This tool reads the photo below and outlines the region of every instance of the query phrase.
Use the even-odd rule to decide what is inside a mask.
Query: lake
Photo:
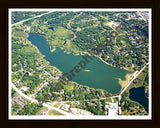
[[[125,75],[129,72],[123,69],[116,68],[107,64],[102,61],[97,57],[95,57],[91,60],[89,60],[89,63],[87,63],[84,70],[82,70],[78,73],[74,73],[75,75],[71,80],[78,83],[82,85],[88,86],[92,88],[99,89],[104,89],[109,92],[113,94],[114,94],[118,93],[121,89],[121,85],[118,82],[118,78],[125,80]],[[73,55],[72,53],[68,54],[62,49],[58,47],[55,48],[57,49],[53,52],[51,52],[50,47],[47,43],[45,38],[36,33],[29,33],[29,35],[28,40],[31,41],[32,44],[36,46],[43,55],[45,55],[44,59],[45,59],[51,63],[49,64],[56,67],[64,73],[69,73],[77,64],[83,60],[84,62],[83,56],[87,55],[88,54],[82,55]]]
[[[130,90],[130,96],[129,97],[131,100],[139,102],[145,109],[148,113],[148,99],[145,95],[145,89],[144,91],[145,88],[144,87],[140,87],[136,88],[135,87],[131,89]]]

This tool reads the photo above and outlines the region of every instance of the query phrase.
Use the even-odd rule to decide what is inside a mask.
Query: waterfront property
[[[72,80],[82,85],[85,85],[93,88],[100,89],[104,89],[113,94],[117,93],[121,90],[121,86],[119,83],[117,78],[119,78],[123,80],[125,80],[125,76],[128,72],[125,70],[113,67],[101,61],[98,57],[94,57],[93,61],[88,59],[88,61],[92,61],[86,65],[88,66],[83,67],[86,69],[84,70],[88,70],[91,72],[84,72],[82,71],[76,74],[75,70],[73,71],[72,72],[71,76],[75,75]],[[28,38],[31,42],[31,43],[35,45],[43,55],[45,55],[44,59],[45,59],[50,62],[50,65],[54,66],[61,70],[63,73],[67,73],[69,72],[83,59],[84,55],[88,55],[87,54],[81,55],[73,55],[72,53],[68,54],[62,49],[58,47],[56,49],[54,52],[51,52],[50,47],[47,43],[45,38],[44,38],[36,33],[29,33],[29,37]]]

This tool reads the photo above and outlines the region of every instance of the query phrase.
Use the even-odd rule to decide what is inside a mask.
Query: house
[[[26,91],[30,88],[26,86],[23,86],[21,89],[21,90]]]
[[[60,94],[64,94],[64,90],[63,88]]]
[[[64,105],[63,105],[62,109],[66,110],[67,112],[69,110],[70,106],[71,105],[66,104]]]
[[[27,27],[27,31],[30,32],[30,27]]]
[[[108,59],[109,58],[105,58],[106,62]]]

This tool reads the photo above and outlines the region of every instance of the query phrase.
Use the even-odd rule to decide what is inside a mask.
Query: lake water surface
[[[129,97],[131,100],[139,102],[145,109],[148,113],[148,99],[145,95],[145,90],[144,89],[146,88],[142,87],[138,87],[140,88],[134,88],[130,89],[130,96]]]
[[[110,66],[101,61],[98,57],[94,57],[94,59],[89,62],[85,68],[85,70],[81,70],[79,73],[75,73],[75,77],[72,77],[72,81],[74,81],[80,84],[84,85],[97,89],[104,89],[109,92],[113,94],[118,93],[121,89],[121,87],[119,83],[117,78],[119,78],[123,80],[125,80],[125,76],[128,72],[128,71]],[[47,43],[45,38],[36,33],[29,33],[29,35],[28,40],[37,47],[42,54],[46,56],[43,58],[50,62],[50,65],[54,66],[61,70],[64,73],[69,73],[81,60],[85,60],[82,57],[82,55],[73,55],[72,53],[68,54],[64,52],[64,50],[58,47],[56,49],[54,52],[51,52],[50,47]]]

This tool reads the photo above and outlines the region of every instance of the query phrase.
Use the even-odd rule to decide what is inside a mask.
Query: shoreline
[[[75,55],[74,53],[66,51],[66,49],[62,47],[60,47],[60,48],[64,50],[65,53],[70,54],[72,53],[72,54],[77,56],[78,55],[82,55],[87,54],[91,56],[92,56],[90,53],[85,51],[86,52],[78,51],[77,52]],[[106,64],[111,66],[115,68],[118,68],[116,67],[111,64],[110,64],[102,59],[100,56],[96,55],[93,56],[100,58],[99,59]],[[132,73],[132,71],[124,67],[121,67],[117,69],[122,69]],[[52,48],[53,51],[51,52],[55,51],[56,50],[55,46],[56,47],[55,45],[54,49],[55,48],[54,50]],[[60,46],[57,46],[58,47]]]
[[[121,90],[120,91],[124,88],[125,88],[127,83],[129,82],[131,77],[133,73],[127,73],[125,76],[126,79],[124,80],[120,80],[122,79],[118,78],[118,82],[121,86]]]
[[[120,83],[121,89],[120,91],[124,88],[129,81],[131,76],[132,76],[133,73],[131,73],[133,72],[125,68],[118,68],[121,69],[126,70],[128,72],[125,76],[126,79],[124,80],[119,79],[121,78],[117,78],[118,80],[119,85]],[[75,54],[71,52],[65,51],[66,50],[64,48],[60,47],[63,51],[64,50],[65,53],[67,54],[71,54],[72,53],[74,55],[82,55],[87,54],[91,56],[92,56],[89,52],[76,51],[78,52]],[[117,68],[111,64],[110,64],[103,60],[100,56],[96,55],[94,55],[94,56],[99,58],[100,60],[106,64],[111,66],[115,68]],[[56,50],[56,47],[53,47],[55,48],[51,50],[52,52]]]
[[[55,47],[51,49],[51,45],[50,48],[51,52],[53,52],[57,49]]]
[[[116,67],[111,64],[110,64],[102,59],[100,56],[96,55],[93,56],[100,58],[99,59],[106,64],[111,66],[115,68],[116,68],[118,67]],[[93,55],[89,54],[91,53],[78,51],[79,53],[76,53],[78,54],[76,55],[80,55],[80,54],[79,54],[80,52],[81,53],[82,56],[83,54],[87,54],[91,56]],[[118,69],[123,69],[129,72],[133,72],[131,71],[126,68],[122,67],[121,67]]]
[[[96,55],[95,56],[97,57],[103,62],[108,65],[113,66],[111,67],[118,68],[116,67],[111,64],[110,64],[102,59],[100,56]],[[127,71],[129,72],[133,72],[129,70],[128,69],[123,67],[123,68],[122,67],[118,69],[122,69],[123,69]],[[87,51],[86,53],[88,54]],[[89,53],[89,55],[90,55],[90,54]]]

